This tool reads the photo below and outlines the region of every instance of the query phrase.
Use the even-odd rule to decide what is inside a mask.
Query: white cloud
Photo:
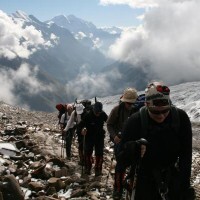
[[[100,38],[97,37],[93,39],[93,49],[96,49],[101,47],[102,46],[102,42],[101,42]]]
[[[110,47],[109,54],[113,58],[123,61],[132,63],[137,67],[143,67],[148,66],[148,70],[152,72],[152,76],[158,77],[171,84],[175,84],[181,81],[200,80],[200,47],[199,49],[200,39],[199,35],[200,29],[199,23],[200,19],[199,7],[200,9],[200,1],[194,0],[173,0],[160,0],[159,7],[151,9],[145,14],[143,26],[138,27],[136,30],[132,30],[124,31],[120,38],[115,44]]]
[[[112,4],[117,5],[118,3],[118,5],[122,4],[125,5],[129,5],[130,7],[137,8],[146,8],[153,7],[157,6],[157,4],[156,0],[100,0],[100,4],[103,5],[107,5]]]
[[[38,67],[35,67],[31,69],[31,66],[25,63],[24,63],[16,70],[10,69],[8,70],[0,69],[0,92],[1,90],[0,96],[0,100],[5,101],[3,102],[9,103],[13,105],[21,105],[20,96],[20,94],[16,94],[16,92],[15,92],[17,88],[23,88],[23,91],[30,95],[30,96],[38,93],[44,91],[51,91],[52,89],[51,85],[45,85],[37,80]]]
[[[72,95],[77,96],[81,99],[82,98],[90,98],[96,96],[103,96],[108,95],[108,91],[112,91],[112,87],[110,85],[110,81],[112,82],[111,80],[120,78],[121,76],[119,72],[115,69],[115,71],[110,72],[107,74],[101,74],[97,75],[93,73],[94,74],[89,74],[87,71],[86,66],[83,66],[82,69],[75,79],[66,84],[66,93],[69,94],[74,94]]]
[[[87,37],[86,34],[80,31],[81,32],[78,32],[75,36],[75,37],[77,40],[81,40],[86,37]]]
[[[42,46],[47,47],[52,45],[48,42],[50,41],[45,41],[41,32],[37,30],[32,26],[28,26],[24,27],[23,24],[23,20],[15,19],[13,19],[7,15],[7,14],[0,10],[0,57],[5,57],[9,59],[13,59],[17,57],[18,56],[22,58],[27,58],[34,52]]]

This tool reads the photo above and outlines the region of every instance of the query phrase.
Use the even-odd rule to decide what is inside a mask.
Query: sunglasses
[[[170,105],[169,100],[167,99],[154,99],[156,100],[152,100],[153,106],[159,106],[157,107],[166,106]]]
[[[169,113],[170,108],[169,108],[162,110],[156,110],[149,108],[149,110],[148,108],[149,112],[155,115],[166,114],[168,111]]]

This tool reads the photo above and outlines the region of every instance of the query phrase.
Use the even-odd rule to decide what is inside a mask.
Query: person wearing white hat
[[[69,138],[68,147],[65,148],[68,149],[68,156],[66,157],[70,157],[67,159],[70,159],[71,155],[71,148],[72,140],[74,132],[74,128],[79,124],[81,120],[81,116],[84,111],[84,106],[81,104],[76,104],[75,109],[76,110],[73,110],[68,121],[67,122],[66,126],[63,131],[65,134],[67,139],[67,137]],[[79,137],[79,135],[82,135],[80,134],[78,134],[79,147],[79,153],[81,163],[83,159],[82,153],[81,142],[80,143],[81,139]]]
[[[192,161],[192,129],[190,119],[185,111],[172,105],[170,98],[170,89],[162,82],[158,81],[154,81],[148,85],[145,91],[145,106],[141,110],[130,117],[125,125],[122,135],[120,150],[122,163],[130,159],[131,162],[134,163],[136,175],[133,177],[134,185],[134,200],[159,200],[163,199],[176,200],[195,200],[195,193],[190,184]],[[125,150],[131,143],[135,146],[139,140],[147,140],[145,153],[139,148],[130,148],[135,151],[130,152]]]

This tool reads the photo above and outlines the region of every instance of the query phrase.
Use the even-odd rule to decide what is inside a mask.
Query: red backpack
[[[56,105],[56,109],[59,111],[58,115],[59,122],[60,124],[60,120],[63,113],[64,115],[65,111],[65,106],[62,104],[60,103]]]

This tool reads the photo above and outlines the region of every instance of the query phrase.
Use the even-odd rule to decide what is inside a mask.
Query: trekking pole
[[[134,200],[135,198],[135,191],[137,182],[137,178],[138,174],[141,164],[142,158],[143,158],[146,151],[146,147],[148,143],[148,141],[146,139],[142,138],[136,141],[136,142],[139,146],[140,144],[140,156],[137,162],[135,169],[133,184],[131,196],[131,198],[129,199]]]
[[[63,154],[63,138],[60,140],[62,140],[61,143],[61,159],[63,157],[62,152]]]
[[[61,158],[64,158],[65,154],[66,140],[65,138],[66,134],[66,133],[62,131],[62,140],[61,153]],[[64,135],[64,133],[65,133],[65,134]]]
[[[63,148],[64,144],[63,137],[63,132],[61,132],[61,158],[63,158]]]
[[[83,161],[84,163],[82,163],[82,169],[81,173],[83,176],[84,171],[85,159],[85,134],[83,137],[83,147],[82,151],[83,157]]]
[[[85,126],[82,130],[81,134],[83,135],[83,150],[82,148],[83,158],[84,162],[82,166],[82,174],[81,172],[82,176],[84,172],[84,168],[86,164],[85,156],[86,158],[85,151],[85,136],[87,133],[87,129]]]

